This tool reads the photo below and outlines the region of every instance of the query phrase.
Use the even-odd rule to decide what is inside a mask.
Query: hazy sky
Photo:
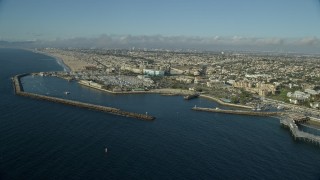
[[[280,41],[287,38],[292,39],[298,39],[302,40],[307,38],[319,41],[320,33],[320,5],[319,0],[0,0],[0,39],[12,41],[21,40],[52,40],[57,38],[66,39],[81,37],[93,38],[105,34],[109,36],[116,35],[149,36],[182,37],[213,37],[218,38],[222,37],[234,39],[253,38],[259,38],[276,41]]]

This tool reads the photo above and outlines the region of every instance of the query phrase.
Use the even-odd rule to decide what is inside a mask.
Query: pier
[[[285,127],[289,128],[291,133],[295,140],[299,139],[302,140],[307,141],[305,142],[310,142],[315,144],[320,145],[320,136],[319,136],[302,131],[298,129],[297,123],[300,123],[305,121],[308,119],[304,118],[302,119],[297,121],[297,118],[293,119],[292,117],[288,116],[282,116],[280,119],[280,123]]]
[[[231,114],[241,115],[262,116],[272,116],[280,118],[280,124],[285,127],[289,128],[291,133],[295,140],[302,140],[304,141],[313,143],[317,145],[320,145],[320,136],[308,133],[303,131],[298,128],[298,124],[307,122],[313,119],[296,113],[291,113],[291,114],[283,112],[259,112],[251,111],[231,110],[215,109],[211,108],[193,107],[192,110],[218,113]]]
[[[86,103],[70,100],[42,95],[26,92],[24,92],[23,87],[21,83],[20,78],[25,77],[23,76],[27,76],[30,74],[20,74],[22,75],[17,75],[12,78],[15,94],[22,96],[29,97],[31,98],[45,100],[54,102],[73,106],[99,111],[105,112],[111,114],[116,115],[133,118],[144,120],[151,121],[155,119],[155,117],[145,114],[140,114],[131,112],[127,112],[119,109],[105,106],[98,105]]]

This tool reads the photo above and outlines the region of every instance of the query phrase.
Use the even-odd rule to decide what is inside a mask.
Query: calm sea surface
[[[181,96],[139,95],[112,95],[81,86],[75,82],[67,82],[58,78],[46,77],[25,77],[22,81],[26,91],[31,92],[115,107],[129,111],[149,114],[158,117],[154,122],[149,122],[106,114],[89,110],[14,95],[10,77],[20,73],[64,70],[53,58],[23,50],[7,49],[0,49],[0,179],[177,179],[320,179],[320,147],[307,143],[294,141],[288,130],[281,127],[278,119],[271,118],[230,115],[191,111],[192,106],[216,107],[216,103],[201,98],[188,101],[184,101]],[[64,91],[71,91],[70,95],[65,96]],[[108,153],[104,152],[108,147]]]

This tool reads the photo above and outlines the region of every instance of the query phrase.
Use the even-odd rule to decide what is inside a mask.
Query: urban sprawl
[[[67,49],[45,48],[36,50],[51,55],[61,60],[72,70],[68,72],[56,72],[59,76],[69,79],[76,80],[84,84],[116,93],[124,93],[150,91],[165,89],[174,94],[181,92],[187,92],[201,94],[215,98],[228,103],[249,106],[257,110],[263,109],[275,108],[301,112],[319,117],[320,113],[319,109],[320,99],[320,56],[289,54],[251,53],[219,52],[190,52],[159,50],[143,50],[139,49],[121,50],[86,49]]]

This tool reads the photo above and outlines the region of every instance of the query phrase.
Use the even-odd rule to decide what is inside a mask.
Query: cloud
[[[283,45],[285,42],[285,40],[281,38],[259,38],[261,39],[257,39],[256,42],[258,45]]]
[[[104,34],[99,36],[91,38],[82,37],[78,37],[67,39],[62,39],[58,38],[51,41],[41,41],[39,40],[32,43],[32,47],[56,47],[65,48],[69,47],[78,48],[89,48],[126,49],[134,47],[137,48],[170,49],[187,49],[210,50],[224,50],[267,51],[287,51],[304,52],[308,51],[317,52],[320,47],[320,41],[317,37],[291,38],[283,38],[271,37],[265,38],[255,37],[233,36],[228,37],[218,36],[207,37],[191,36],[174,36],[152,35],[112,35]],[[33,34],[36,36],[39,34]]]
[[[296,45],[307,46],[313,46],[318,45],[320,44],[320,40],[316,37],[307,37],[300,39],[295,42]]]

